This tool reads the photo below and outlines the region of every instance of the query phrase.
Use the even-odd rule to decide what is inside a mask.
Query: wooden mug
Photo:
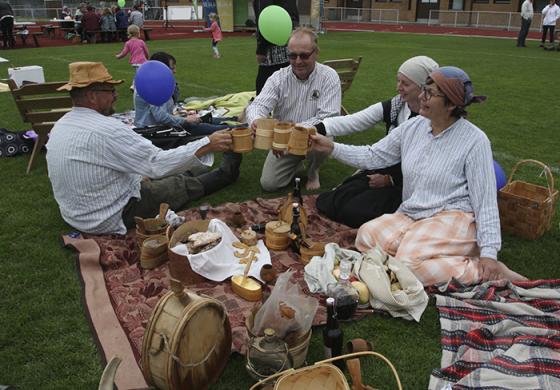
[[[238,153],[243,153],[251,151],[253,148],[252,134],[252,130],[245,127],[237,128],[232,129],[233,152]]]

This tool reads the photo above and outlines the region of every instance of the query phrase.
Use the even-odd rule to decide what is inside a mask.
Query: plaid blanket
[[[466,287],[455,281],[451,282],[445,291],[436,295],[436,303],[439,311],[442,333],[442,353],[441,368],[433,371],[430,380],[429,389],[560,389],[560,280],[541,280],[539,281],[517,282],[513,284],[503,281],[488,282],[481,285]]]

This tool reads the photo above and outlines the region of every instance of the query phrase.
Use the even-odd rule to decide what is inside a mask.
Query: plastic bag
[[[265,328],[272,328],[280,338],[284,338],[288,333],[293,332],[300,334],[307,332],[311,327],[318,306],[318,302],[315,298],[305,295],[300,289],[298,284],[289,281],[294,272],[289,270],[281,274],[278,278],[270,296],[256,314],[252,331],[255,335],[262,335]]]

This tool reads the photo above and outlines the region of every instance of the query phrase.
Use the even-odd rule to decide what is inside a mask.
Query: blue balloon
[[[504,171],[495,159],[493,162],[494,163],[494,167],[496,179],[497,189],[498,191],[502,188],[507,184],[507,180],[506,175]]]
[[[134,84],[137,92],[145,101],[153,105],[160,106],[169,100],[173,94],[175,87],[175,79],[171,70],[168,66],[161,62],[151,60],[153,61],[148,61],[141,65],[137,72],[134,80]]]

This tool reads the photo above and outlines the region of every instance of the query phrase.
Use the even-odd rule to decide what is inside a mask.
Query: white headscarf
[[[424,85],[429,74],[439,67],[438,63],[435,62],[432,58],[425,56],[417,56],[409,59],[404,62],[399,68],[398,72],[401,73],[412,81],[419,86]]]

